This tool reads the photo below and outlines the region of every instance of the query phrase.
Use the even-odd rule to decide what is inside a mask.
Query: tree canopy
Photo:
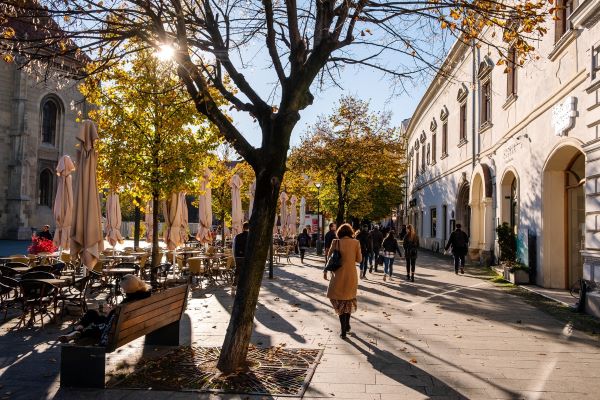
[[[335,111],[327,117],[322,117],[303,137],[300,145],[292,149],[290,159],[291,171],[306,171],[313,179],[319,180],[326,185],[322,193],[324,207],[334,215],[338,224],[348,220],[352,217],[362,219],[379,219],[389,214],[391,208],[400,203],[402,198],[402,180],[405,170],[405,146],[398,130],[390,125],[390,115],[370,111],[368,102],[349,96],[341,99]]]

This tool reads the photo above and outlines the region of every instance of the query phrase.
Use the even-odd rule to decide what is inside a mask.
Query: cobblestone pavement
[[[275,280],[265,279],[258,306],[253,343],[262,347],[285,343],[289,347],[324,348],[324,354],[304,398],[384,399],[448,399],[453,398],[488,399],[597,399],[600,392],[600,350],[598,339],[573,330],[515,296],[509,295],[490,283],[468,274],[456,276],[448,260],[424,254],[417,260],[417,271],[414,284],[400,279],[404,267],[397,264],[394,282],[383,282],[381,273],[367,274],[369,279],[360,281],[358,300],[359,310],[352,318],[352,332],[346,342],[339,338],[339,322],[325,296],[327,282],[322,279],[321,259],[313,255],[307,255],[307,264],[300,266],[298,258],[292,258],[293,264],[275,268]],[[7,331],[12,323],[6,323],[0,333],[0,397],[29,399],[53,397],[64,399],[149,399],[249,398],[245,396],[213,396],[190,393],[174,393],[118,390],[90,391],[58,390],[59,351],[53,340],[60,328],[56,326],[41,331]],[[208,346],[221,345],[233,300],[227,288],[194,291],[182,324],[186,342]],[[142,352],[143,341],[139,340],[111,357],[111,367],[133,365]],[[160,353],[161,349],[145,349],[146,356]]]

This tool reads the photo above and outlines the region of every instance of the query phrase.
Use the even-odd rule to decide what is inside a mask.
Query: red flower
[[[57,247],[53,243],[53,241],[33,235],[32,238],[32,244],[28,248],[29,254],[52,253],[56,251]]]

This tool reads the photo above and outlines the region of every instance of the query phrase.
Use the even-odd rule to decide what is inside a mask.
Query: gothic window
[[[42,142],[54,145],[55,143],[58,123],[59,115],[59,108],[57,103],[53,98],[48,98],[43,102],[42,107]]]
[[[41,173],[39,179],[39,205],[51,207],[52,205],[52,196],[53,180],[53,176],[52,172],[48,169],[44,169]]]

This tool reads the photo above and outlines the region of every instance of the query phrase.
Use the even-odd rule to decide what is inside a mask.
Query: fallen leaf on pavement
[[[414,358],[413,358],[409,360],[411,361],[409,362],[416,364],[417,362],[418,361]]]

